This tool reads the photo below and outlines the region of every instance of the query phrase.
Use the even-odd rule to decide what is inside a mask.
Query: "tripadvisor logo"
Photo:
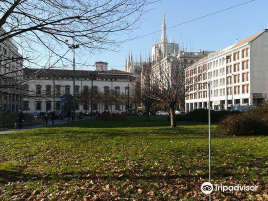
[[[201,187],[202,192],[206,194],[210,194],[213,190],[213,185],[209,182],[204,182]]]
[[[256,191],[258,187],[259,186],[253,186],[239,185],[241,184],[234,186],[228,186],[220,184],[214,184],[214,188],[213,185],[209,182],[204,182],[201,186],[201,191],[206,194],[210,194],[213,190],[214,189],[216,191],[223,191],[221,192],[230,191]]]

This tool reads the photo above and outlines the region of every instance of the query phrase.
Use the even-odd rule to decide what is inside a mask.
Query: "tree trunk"
[[[150,109],[150,107],[147,107],[146,111],[147,117],[147,121],[149,121]]]
[[[175,111],[175,106],[172,104],[171,103],[169,107],[170,111],[170,116],[171,128],[177,127],[176,126]]]

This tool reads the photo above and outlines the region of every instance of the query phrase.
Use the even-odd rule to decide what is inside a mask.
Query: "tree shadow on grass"
[[[73,171],[64,173],[44,174],[37,174],[25,173],[23,172],[25,168],[21,168],[17,170],[19,171],[0,170],[0,183],[4,184],[8,182],[17,182],[15,181],[25,182],[32,181],[30,182],[39,181],[60,181],[83,180],[93,180],[97,179],[115,181],[119,181],[128,179],[132,181],[144,180],[145,181],[173,180],[176,179],[189,180],[193,179],[208,178],[208,171],[201,174],[186,174],[181,171],[176,172],[176,174],[169,174],[167,170],[152,169],[143,171],[136,170],[134,173],[130,170],[116,172],[102,171],[104,172],[96,171]],[[233,166],[225,166],[223,167],[218,167],[213,170],[212,173],[214,175],[214,179],[218,179],[231,176],[234,177],[243,176],[244,173],[233,171]]]
[[[204,174],[196,176],[197,175],[193,175],[179,174],[174,175],[164,174],[166,175],[150,174],[145,175],[139,174],[130,174],[130,171],[126,172],[114,173],[114,175],[107,175],[107,171],[103,174],[99,172],[88,172],[84,171],[80,172],[70,172],[62,174],[31,174],[20,172],[16,172],[16,173],[8,171],[2,170],[0,170],[0,183],[4,184],[8,182],[15,182],[19,181],[21,182],[25,182],[32,181],[30,182],[39,181],[68,181],[66,182],[73,180],[94,180],[96,179],[114,181],[119,181],[128,179],[132,181],[144,180],[153,181],[163,180],[180,179],[186,180],[194,178],[205,177],[209,176],[207,175],[209,174]]]

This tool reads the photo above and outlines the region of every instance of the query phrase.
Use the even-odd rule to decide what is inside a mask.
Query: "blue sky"
[[[200,20],[172,28],[167,29],[168,40],[172,37],[178,44],[182,40],[188,44],[188,48],[198,51],[199,49],[212,51],[226,47],[234,43],[236,39],[241,40],[256,34],[264,29],[268,28],[268,14],[267,10],[268,6],[268,0],[257,0],[250,3]],[[142,23],[139,29],[133,31],[128,37],[132,38],[133,37],[147,34],[161,29],[163,18],[163,12],[166,12],[166,21],[167,27],[182,23],[192,19],[197,18],[247,1],[249,0],[175,0],[163,0],[156,3],[146,9],[152,9],[143,16]],[[93,55],[88,55],[87,63],[94,64],[95,61],[105,61],[109,63],[109,67],[122,70],[124,69],[125,62],[125,58],[130,50],[133,54],[133,58],[138,58],[141,51],[142,56],[151,52],[151,48],[156,39],[160,40],[161,36],[161,32],[122,44],[119,52],[104,52]],[[84,59],[78,55],[77,60]],[[86,69],[90,70],[94,67],[87,67]]]

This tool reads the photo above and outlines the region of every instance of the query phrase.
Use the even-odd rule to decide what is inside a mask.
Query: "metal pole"
[[[92,77],[91,84],[91,119],[93,116],[93,74],[92,76],[91,79]]]
[[[211,84],[209,80],[208,84],[209,96],[208,112],[208,118],[209,134],[209,181],[211,184],[211,118],[210,109],[211,111],[210,106],[210,98],[211,94],[210,93],[210,84]],[[211,200],[211,194],[209,194],[209,200]]]
[[[129,101],[130,103],[129,98],[129,83],[128,86],[128,111],[127,109],[129,115],[129,108],[130,110],[129,105]]]
[[[75,47],[74,43],[75,39],[73,36],[72,52],[73,50],[73,121],[75,121],[75,109],[76,105],[75,98],[75,49],[74,45]]]
[[[234,91],[234,87],[233,82],[234,84],[234,77],[232,72],[232,106],[231,110],[233,111],[233,104],[234,100],[233,97]]]
[[[52,76],[53,82],[53,102],[54,100],[53,105],[53,109],[55,112],[55,89],[56,91],[55,86],[55,81],[54,76]]]
[[[226,81],[225,79],[226,87],[226,92],[225,90],[226,98],[226,102],[225,109],[228,110],[228,89],[227,85],[228,81],[227,83],[228,78],[227,74],[228,72],[227,68],[228,69],[227,63],[228,65],[228,59],[229,59],[227,55],[226,60]]]

